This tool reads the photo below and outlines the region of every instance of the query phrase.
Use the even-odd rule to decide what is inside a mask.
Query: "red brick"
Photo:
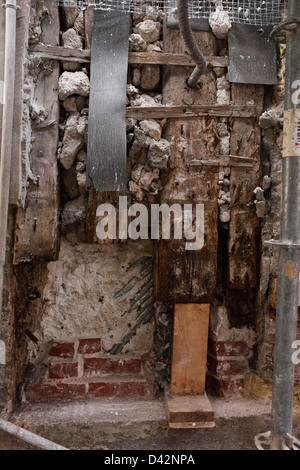
[[[25,394],[28,401],[36,401],[56,399],[73,398],[81,397],[85,395],[85,384],[71,384],[58,382],[56,383],[46,383],[48,382],[40,384],[34,384],[27,386]]]
[[[64,343],[54,342],[50,350],[49,355],[53,357],[68,358],[73,358],[75,352],[74,343]]]
[[[119,381],[121,382],[113,381],[101,381],[89,383],[89,390],[88,392],[90,396],[99,397],[128,397],[145,396],[147,393],[147,385],[145,380],[131,380],[129,381]]]
[[[117,395],[118,387],[118,383],[112,382],[97,382],[93,383],[89,383],[88,392],[89,395],[97,397],[112,397]]]
[[[240,396],[243,394],[244,386],[244,379],[219,379],[208,374],[206,380],[206,389],[211,393],[219,397],[223,398],[227,398],[236,396]]]
[[[99,338],[89,338],[85,339],[80,339],[79,343],[78,352],[80,354],[92,354],[96,353],[101,352],[101,339]]]
[[[208,355],[208,360],[207,364],[208,370],[211,374],[217,376],[217,378],[224,377],[229,377],[237,375],[242,375],[245,371],[245,360],[218,360]]]
[[[51,363],[49,366],[49,378],[52,379],[56,379],[72,377],[77,377],[78,375],[78,365],[77,361],[72,363]]]
[[[141,360],[136,358],[124,359],[116,359],[105,357],[107,358],[85,358],[84,363],[84,371],[86,374],[105,373],[132,374],[136,374],[141,372]]]
[[[210,353],[215,356],[248,356],[249,354],[249,348],[245,342],[243,341],[216,341],[210,343],[209,348]]]

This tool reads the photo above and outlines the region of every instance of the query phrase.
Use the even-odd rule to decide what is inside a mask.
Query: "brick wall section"
[[[206,390],[220,397],[240,396],[243,392],[244,376],[248,369],[248,358],[250,351],[248,345],[243,341],[211,341],[209,344],[209,349],[207,367],[207,373]]]
[[[75,347],[74,343],[62,343],[54,342],[51,348],[49,353],[50,357],[64,358],[65,359],[69,358],[73,358],[75,353]]]
[[[73,342],[53,342],[49,352],[49,367],[44,380],[40,383],[29,383],[25,390],[25,401],[46,401],[50,400],[104,397],[141,397],[148,398],[156,394],[157,388],[156,383],[152,376],[145,372],[141,358],[123,356],[108,356],[103,354],[100,338],[83,338]]]

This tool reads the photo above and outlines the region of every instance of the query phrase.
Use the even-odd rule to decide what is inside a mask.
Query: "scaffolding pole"
[[[279,248],[278,286],[277,301],[276,328],[272,407],[271,450],[280,450],[284,448],[287,437],[292,434],[294,383],[295,365],[292,360],[296,339],[298,312],[299,255],[300,237],[300,89],[300,0],[289,0],[288,17],[280,26],[286,40],[286,65],[285,88],[284,135],[282,171],[282,206]]]

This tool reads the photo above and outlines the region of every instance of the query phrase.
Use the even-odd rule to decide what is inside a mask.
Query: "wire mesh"
[[[197,18],[208,19],[213,15],[216,20],[219,14],[220,22],[224,16],[224,12],[226,12],[231,22],[258,25],[272,25],[279,24],[282,20],[285,14],[287,7],[288,0],[189,0],[189,14],[190,18]],[[162,10],[165,14],[176,13],[176,0],[56,0],[59,6],[85,8],[92,5],[95,9],[110,11],[115,10],[141,14],[146,13],[149,9]]]

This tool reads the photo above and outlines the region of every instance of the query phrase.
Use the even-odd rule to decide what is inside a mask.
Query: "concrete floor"
[[[155,400],[130,400],[114,401],[101,399],[92,401],[73,401],[32,404],[24,404],[10,417],[11,421],[31,431],[41,435],[70,449],[91,450],[255,450],[254,437],[259,433],[268,431],[270,427],[270,404],[260,401],[241,398],[228,400],[212,399],[216,426],[212,429],[200,429],[178,430],[170,429],[167,422],[163,399],[159,398]],[[294,435],[300,438],[300,410],[295,410]]]
[[[21,440],[14,437],[4,432],[0,431],[0,450],[37,450],[36,448],[26,443]]]

